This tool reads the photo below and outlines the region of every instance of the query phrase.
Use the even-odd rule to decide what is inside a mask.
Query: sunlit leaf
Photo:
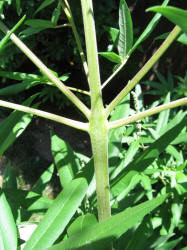
[[[123,62],[126,58],[128,53],[132,46],[133,42],[133,26],[130,12],[125,0],[120,0],[119,15],[119,28],[120,32],[119,36],[118,47],[119,54]]]
[[[143,41],[147,39],[153,31],[159,22],[160,19],[162,15],[158,13],[152,18],[152,19],[146,27],[145,29],[138,39],[133,46],[133,47],[130,52],[131,53],[136,49],[138,45],[140,45]],[[169,0],[164,0],[163,4],[162,5],[162,6],[166,6],[169,2]]]
[[[2,250],[9,250],[7,249],[16,250],[17,248],[17,231],[12,212],[5,195],[3,191],[1,189],[0,191],[0,245]]]
[[[80,233],[78,233],[56,245],[48,249],[51,250],[67,250],[71,249],[92,250],[104,249],[110,245],[114,241],[118,238],[130,228],[138,222],[147,214],[164,202],[168,195],[164,195],[159,197],[152,199],[154,200],[144,202],[134,207],[129,208],[122,212],[117,214],[106,220],[102,222],[89,227],[84,230]]]
[[[119,63],[120,64],[122,62],[120,56],[113,52],[99,52],[98,54],[104,57],[110,61],[115,63]]]
[[[47,212],[45,216],[34,232],[24,248],[24,250],[39,249],[46,249],[52,245],[64,230],[67,225],[79,206],[86,193],[88,186],[87,181],[83,178],[79,178],[72,181],[63,190],[54,201],[52,205]]]
[[[169,6],[165,7],[157,6],[149,8],[145,11],[150,11],[157,12],[161,13],[161,14],[175,24],[181,27],[182,30],[187,33],[187,10],[184,10],[177,8]]]

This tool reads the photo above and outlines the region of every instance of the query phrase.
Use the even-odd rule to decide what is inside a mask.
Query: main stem
[[[98,214],[99,222],[103,221],[111,216],[110,199],[109,177],[108,170],[108,137],[107,120],[105,115],[103,103],[102,98],[100,76],[98,58],[96,36],[95,25],[94,21],[93,12],[92,0],[81,0],[85,33],[86,45],[88,62],[90,90],[91,102],[91,106],[90,125],[89,130],[91,141],[94,160],[94,164],[96,180],[97,203],[98,205]]]

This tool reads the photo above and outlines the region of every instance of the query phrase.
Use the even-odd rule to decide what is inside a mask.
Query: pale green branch
[[[108,124],[108,129],[118,128],[119,127],[130,124],[131,123],[135,122],[144,118],[161,112],[162,111],[169,109],[170,109],[187,104],[187,96],[186,98],[182,98],[178,100],[165,104],[147,110],[131,116],[126,118],[121,119],[116,121],[110,122]]]
[[[164,53],[167,49],[180,33],[181,31],[180,27],[179,26],[175,26],[175,27],[169,35],[158,49],[154,54],[141,69],[134,77],[132,80],[130,80],[123,90],[119,93],[115,99],[110,103],[106,109],[106,116],[109,116],[112,111],[120,102],[134,87],[145,75],[153,66]]]
[[[16,110],[27,113],[35,115],[48,119],[55,121],[59,123],[64,124],[77,129],[85,131],[88,131],[88,123],[85,123],[70,119],[57,115],[44,111],[33,108],[27,107],[22,105],[16,104],[9,102],[0,100],[0,106],[3,107],[9,108],[15,110]]]
[[[102,89],[113,79],[124,66],[127,62],[129,57],[129,55],[116,70],[117,71],[114,71],[110,77],[102,84]]]
[[[90,110],[86,107],[84,103],[79,100],[60,80],[54,75],[30,49],[14,34],[13,33],[10,37],[10,38],[19,48],[36,66],[40,69],[42,73],[48,77],[61,91],[84,115],[89,119],[90,115]],[[10,31],[9,30],[0,20],[0,28],[4,33],[8,33]]]
[[[63,25],[58,25],[54,27],[53,28],[57,29],[67,27],[71,27],[71,25],[69,24],[61,24]]]
[[[75,92],[76,92],[90,96],[90,93],[87,91],[80,89],[79,89],[72,87],[66,85],[67,88]],[[44,83],[51,86],[55,86],[55,84],[51,82],[46,82]]]
[[[70,24],[72,28],[73,33],[76,41],[79,52],[82,61],[83,67],[89,84],[89,78],[88,67],[84,53],[82,47],[78,32],[75,24],[71,10],[67,0],[64,0],[64,2],[61,0],[59,0],[61,4],[62,8],[65,13]]]

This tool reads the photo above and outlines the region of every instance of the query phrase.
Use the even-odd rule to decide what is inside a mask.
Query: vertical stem
[[[94,160],[94,164],[96,179],[97,202],[98,204],[98,216],[100,222],[110,217],[111,214],[110,203],[109,174],[108,173],[108,137],[107,120],[105,115],[103,103],[102,98],[99,67],[97,47],[95,25],[94,21],[93,12],[92,0],[81,0],[85,33],[86,45],[87,52],[90,89],[91,103],[90,127],[89,129],[91,141]]]
[[[60,1],[62,8],[64,11],[70,24],[73,31],[74,36],[76,41],[79,52],[82,62],[85,73],[89,83],[88,72],[88,67],[85,57],[82,47],[79,35],[75,24],[71,10],[67,0],[64,1],[64,2],[61,0]]]

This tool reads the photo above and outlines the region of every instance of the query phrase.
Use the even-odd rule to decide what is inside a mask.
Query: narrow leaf
[[[12,34],[13,33],[14,33],[17,28],[22,24],[26,17],[27,16],[23,16],[19,22],[12,28],[0,42],[0,53],[2,51],[5,45],[9,39]]]
[[[68,143],[61,139],[53,133],[51,133],[51,146],[52,154],[54,158],[55,164],[57,168],[59,175],[60,180],[62,187],[64,187],[68,185],[75,175],[77,169],[76,164],[74,152],[73,150]]]
[[[59,1],[58,4],[56,8],[54,10],[52,14],[51,21],[55,26],[57,25],[61,12],[61,4]]]
[[[7,249],[16,250],[17,248],[17,231],[15,222],[12,214],[11,209],[8,203],[5,195],[3,191],[1,189],[0,192],[0,236],[1,248],[3,244],[3,248],[0,249],[2,249],[9,250]]]
[[[121,149],[122,143],[122,139],[125,129],[124,127],[120,127],[120,128],[113,129],[109,131],[109,139],[108,152],[109,158],[110,172],[114,170],[118,164],[119,162],[119,154]],[[110,121],[114,121],[125,117],[129,115],[130,105],[130,95],[128,94],[120,103],[115,109],[111,116]]]
[[[29,20],[28,20],[24,23],[27,25],[31,27],[41,29],[54,28],[55,26],[51,21],[40,19],[31,19]]]
[[[13,111],[4,121],[0,123],[0,155],[2,155],[9,146],[15,141],[17,137],[19,137],[29,124],[31,121],[33,116],[29,114],[26,114],[22,112],[17,111]],[[33,96],[32,96],[26,100],[23,104],[23,105],[28,106],[30,105],[36,96],[37,95]]]
[[[8,200],[13,206],[14,207],[20,208],[21,207],[27,210],[28,211],[36,212],[41,211],[45,211],[50,207],[53,202],[54,201],[48,198],[44,197],[43,198],[40,194],[30,191],[11,189],[4,189],[5,194]]]
[[[136,224],[137,222],[141,221],[144,216],[163,203],[167,197],[167,195],[163,195],[156,198],[150,201],[147,201],[141,204],[131,208],[129,208],[122,212],[118,214],[113,216],[105,221],[94,225],[87,228],[80,233],[78,233],[56,245],[48,249],[50,250],[70,250],[68,249],[93,250],[103,249],[109,246],[112,242],[118,238],[130,228]]]
[[[149,23],[146,28],[140,36],[133,46],[132,50],[130,51],[131,53],[136,49],[138,45],[142,43],[142,42],[148,38],[155,28],[159,22],[160,19],[162,15],[158,13],[157,13]],[[164,0],[163,4],[162,5],[162,6],[166,6],[169,2],[169,0]]]
[[[15,95],[26,90],[30,89],[30,88],[35,86],[41,82],[37,81],[23,81],[22,83],[10,85],[11,86],[5,87],[0,89],[0,95]]]
[[[82,232],[86,228],[97,223],[98,223],[96,216],[93,214],[88,213],[88,214],[80,216],[71,224],[67,231],[69,237],[73,236],[74,234]]]
[[[99,52],[98,54],[104,57],[110,61],[116,63],[121,64],[122,62],[120,56],[113,52]]]
[[[42,193],[47,185],[51,179],[54,171],[54,164],[51,164],[47,170],[45,170],[45,171],[39,178],[35,184],[32,189],[32,192],[36,192],[37,193],[42,194]]]
[[[3,179],[3,189],[8,188],[17,189],[17,182],[15,173],[13,169],[10,164],[11,163],[8,163],[5,169]]]
[[[49,5],[53,3],[55,0],[46,0],[44,1],[43,1],[41,5],[39,7],[35,12],[34,15],[40,11],[45,8]]]
[[[157,121],[156,132],[157,134],[161,134],[161,131],[165,128],[163,127],[167,126],[168,121],[170,113],[170,109],[163,111],[159,114]],[[170,92],[168,92],[164,100],[164,104],[166,104],[170,102]]]
[[[0,76],[15,80],[21,80],[19,81],[26,80],[41,80],[41,76],[33,74],[29,74],[20,72],[14,72],[4,71],[0,71]]]
[[[149,8],[145,11],[149,11],[158,12],[162,14],[162,15],[175,24],[181,27],[182,30],[186,33],[187,33],[187,10],[184,10],[177,8],[169,6],[165,7],[157,6]]]
[[[76,211],[85,195],[87,190],[88,185],[86,180],[82,178],[73,180],[67,187],[65,187],[55,200],[50,208],[47,212],[45,216],[32,235],[23,250],[28,250],[35,249],[33,250],[42,249],[46,249],[52,245],[64,230],[66,226]]]
[[[152,143],[150,147],[138,156],[137,156],[135,160],[133,161],[111,182],[111,192],[114,196],[118,195],[118,190],[122,190],[123,186],[125,189],[128,183],[130,178],[131,178],[139,172],[143,172],[155,159],[159,157],[160,153],[162,153],[167,147],[178,135],[181,131],[186,125],[187,123],[187,119],[184,118],[183,120],[178,123],[178,124],[168,131],[153,143]]]
[[[17,14],[20,16],[22,12],[21,4],[21,0],[16,0],[16,6]]]
[[[120,32],[119,36],[118,47],[119,54],[123,62],[126,58],[128,53],[132,46],[133,42],[133,28],[131,16],[130,12],[125,0],[120,0],[119,15],[119,28]]]

